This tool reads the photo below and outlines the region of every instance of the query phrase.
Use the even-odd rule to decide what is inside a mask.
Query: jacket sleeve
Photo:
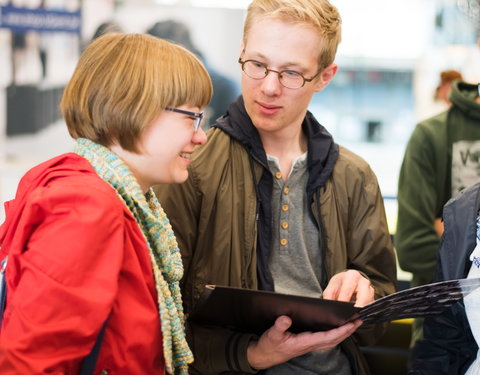
[[[23,210],[19,223],[15,229],[15,239],[11,245],[6,276],[8,288],[7,304],[0,339],[0,373],[4,375],[17,374],[76,373],[81,360],[90,352],[102,326],[110,313],[117,290],[117,281],[122,259],[123,237],[123,213],[121,204],[115,203],[116,195],[98,192],[88,186],[62,187],[58,185],[37,188],[31,195]]]
[[[417,342],[412,353],[412,368],[411,375],[437,375],[464,374],[477,355],[478,346],[472,334],[468,321],[463,300],[461,300],[438,315],[426,317],[423,325],[424,339]],[[478,185],[465,190],[445,206],[443,213],[443,217],[445,221],[445,229],[438,254],[438,263],[436,280],[441,281],[467,277],[471,264],[469,257],[476,245],[477,216],[478,206]]]
[[[259,339],[257,335],[240,333],[227,329],[190,324],[188,328],[189,343],[194,354],[194,362],[190,370],[190,374],[213,375],[220,374],[224,375],[229,374],[253,374],[258,371],[253,369],[248,362],[246,355],[248,346],[250,341]]]
[[[412,353],[412,365],[409,375],[439,375],[464,374],[473,360],[476,358],[478,347],[472,334],[465,311],[466,310],[462,299],[451,307],[446,309],[439,315],[429,316],[425,318],[423,326],[424,338],[416,343]],[[437,280],[443,280],[448,279],[443,275],[442,268],[442,262],[447,262],[447,257],[451,255],[445,244],[443,240],[438,262],[437,275]]]
[[[439,245],[439,239],[434,227],[434,219],[441,216],[441,212],[437,212],[438,190],[446,188],[437,179],[436,163],[434,155],[434,146],[431,139],[422,126],[417,126],[413,133],[407,146],[400,172],[398,188],[398,216],[397,229],[395,235],[395,243],[399,261],[401,268],[414,274],[413,286],[431,282],[434,276],[437,250]]]
[[[348,240],[349,258],[347,268],[358,270],[370,280],[375,292],[375,300],[396,291],[396,261],[392,242],[390,236],[386,218],[382,195],[375,174],[368,166],[362,171],[363,175],[358,185],[354,186],[354,195],[349,210],[350,223],[347,236]],[[363,325],[354,336],[360,345],[371,345],[383,334],[386,324]]]
[[[465,313],[463,302],[458,302],[453,306],[445,310],[442,314],[425,318],[423,327],[424,331],[424,339],[418,341],[415,346],[412,353],[412,365],[409,375],[440,375],[461,374],[465,373],[471,362],[475,359],[477,346],[470,330]]]
[[[202,194],[195,177],[194,173],[190,172],[188,180],[184,184],[170,185],[157,185],[154,190],[171,223],[181,251],[184,268],[184,276],[181,283],[183,300],[187,317],[191,313],[198,298],[195,291],[194,268],[195,251],[198,235],[198,222],[203,219],[199,215],[207,215],[202,210]],[[239,333],[231,330],[217,327],[200,326],[189,322],[187,326],[187,336],[189,344],[194,354],[194,363],[190,367],[190,373],[207,375],[208,374],[253,373],[257,372],[249,364],[246,357],[247,347],[250,341],[257,339],[256,335]]]

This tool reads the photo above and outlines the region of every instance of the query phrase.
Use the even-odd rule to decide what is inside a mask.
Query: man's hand
[[[304,332],[297,335],[287,331],[291,327],[292,322],[290,318],[286,316],[281,316],[276,319],[275,324],[271,328],[264,332],[258,341],[250,343],[247,352],[247,357],[251,366],[256,369],[264,369],[287,361],[295,357],[314,351],[330,349],[334,347],[351,335],[363,323],[359,320],[346,324],[342,326],[328,331],[320,332]]]
[[[444,226],[443,222],[441,218],[435,218],[434,221],[434,226],[435,232],[436,232],[438,237],[441,238],[443,234],[444,230]]]
[[[366,305],[374,300],[374,290],[369,280],[364,277],[356,270],[346,270],[348,271],[340,272],[332,277],[329,282],[323,293],[323,298],[328,299],[346,302],[355,302],[355,306],[362,307]]]

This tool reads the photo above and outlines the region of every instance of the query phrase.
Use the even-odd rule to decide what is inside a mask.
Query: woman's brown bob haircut
[[[64,92],[60,106],[70,134],[74,138],[86,138],[107,147],[117,142],[124,150],[138,152],[136,144],[145,128],[167,107],[174,107],[185,105],[202,108],[208,104],[212,95],[212,86],[210,77],[201,62],[191,53],[182,47],[152,36],[141,34],[116,34],[105,35],[93,41],[83,52],[73,75]]]

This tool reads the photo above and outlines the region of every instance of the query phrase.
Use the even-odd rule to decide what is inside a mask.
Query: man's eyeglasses
[[[166,107],[165,110],[166,110],[186,115],[193,118],[194,122],[193,124],[194,130],[194,132],[197,132],[200,126],[201,122],[203,118],[203,112],[194,112],[170,107]]]
[[[243,72],[250,78],[259,80],[265,78],[270,72],[274,72],[278,74],[279,81],[284,87],[292,89],[296,89],[300,88],[304,86],[306,82],[310,82],[317,77],[320,71],[314,76],[310,78],[306,78],[300,73],[296,71],[292,70],[283,70],[279,71],[271,69],[269,69],[267,65],[261,62],[254,60],[243,60],[239,57],[238,61],[241,65]]]

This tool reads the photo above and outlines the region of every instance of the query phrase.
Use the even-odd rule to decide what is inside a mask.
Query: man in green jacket
[[[398,190],[398,218],[395,243],[401,268],[413,274],[411,286],[418,286],[432,282],[435,275],[437,252],[443,231],[443,224],[440,218],[444,204],[461,190],[480,180],[480,102],[478,86],[457,81],[453,84],[450,96],[451,106],[448,110],[419,123],[413,132],[406,149],[400,172]],[[422,319],[416,319],[413,326],[412,345],[422,337]]]
[[[345,301],[354,301],[358,307],[395,291],[396,274],[395,259],[388,231],[382,198],[375,175],[366,162],[351,152],[335,144],[331,136],[307,110],[313,94],[324,89],[338,70],[334,59],[340,36],[340,15],[327,0],[254,0],[249,7],[244,28],[244,35],[238,62],[242,72],[242,96],[229,106],[226,116],[218,120],[209,131],[207,144],[192,154],[188,182],[182,185],[158,187],[157,194],[171,221],[183,256],[185,271],[182,283],[186,314],[191,313],[207,284],[213,284],[272,291]],[[359,326],[359,321],[328,331],[294,334],[288,331],[292,321],[283,315],[261,336],[189,323],[189,339],[195,358],[191,373],[200,374],[254,373],[260,370],[268,374],[309,374],[362,375],[370,373],[358,346],[371,343],[382,334],[384,325]]]

